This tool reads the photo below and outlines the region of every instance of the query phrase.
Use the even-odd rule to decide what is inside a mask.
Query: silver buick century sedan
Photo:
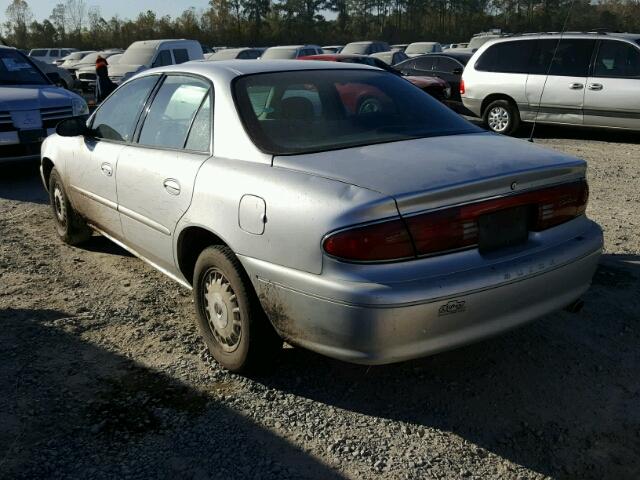
[[[431,354],[502,332],[575,302],[588,288],[602,249],[602,230],[585,216],[588,192],[585,161],[478,129],[408,82],[392,74],[363,65],[308,61],[224,62],[194,62],[146,71],[123,84],[88,118],[63,121],[43,145],[41,173],[50,197],[57,232],[63,241],[77,245],[96,230],[193,291],[199,328],[213,356],[229,370],[244,371],[266,365],[285,341],[338,359],[363,364],[383,364]]]

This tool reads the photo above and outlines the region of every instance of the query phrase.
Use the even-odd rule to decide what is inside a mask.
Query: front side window
[[[499,43],[488,47],[478,60],[475,65],[476,70],[482,71],[506,73],[528,73],[529,69],[529,62],[535,42],[533,41],[521,40],[523,41],[511,41]]]
[[[311,70],[305,71],[255,74],[238,78],[234,83],[235,98],[242,121],[255,144],[264,151],[273,154],[291,154],[320,151],[386,142],[434,136],[477,132],[481,130],[466,121],[433,98],[397,76],[386,72],[370,70]]]
[[[152,103],[143,125],[138,141],[140,145],[179,149],[184,148],[187,135],[196,114],[209,90],[209,85],[202,80],[196,78],[176,75],[167,77],[158,91]]]
[[[634,78],[640,77],[640,50],[632,45],[623,42],[615,41],[602,41],[598,53],[594,69],[594,76],[599,77]]]
[[[94,137],[103,139],[119,141],[127,141],[131,140],[139,114],[149,94],[158,80],[158,76],[153,75],[130,81],[119,88],[108,98],[103,102],[95,114],[92,123],[92,128]]]
[[[595,44],[595,40],[576,39],[562,39],[547,39],[536,41],[537,46],[534,50],[531,62],[530,73],[544,75],[548,73],[555,76],[586,77],[588,74],[589,66]]]
[[[167,50],[163,50],[159,52],[157,57],[153,63],[152,67],[158,67],[165,66],[173,64],[172,63],[171,53]]]
[[[37,57],[42,57],[47,56],[47,52],[49,52],[45,49],[35,49],[37,50],[33,50],[30,52],[30,56]]]
[[[50,83],[45,76],[25,57],[20,53],[11,49],[0,49],[0,85],[46,85]]]
[[[180,64],[189,61],[189,57],[188,52],[186,49],[174,49],[173,52],[174,57],[175,61],[176,64]]]

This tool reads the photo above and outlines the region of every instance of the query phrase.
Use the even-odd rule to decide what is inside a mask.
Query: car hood
[[[53,86],[0,86],[0,98],[3,98],[0,102],[0,110],[6,111],[34,110],[46,107],[69,106],[74,95],[66,90],[52,85]]]
[[[135,73],[141,70],[147,68],[143,65],[122,64],[118,63],[119,64],[109,65],[108,70],[109,76],[119,76],[117,77],[123,76],[129,73]]]
[[[483,132],[458,135],[443,136],[365,146],[320,153],[274,157],[273,166],[302,171],[369,189],[395,198],[401,213],[408,213],[527,189],[584,177],[586,168],[585,161],[531,144],[525,141]]]

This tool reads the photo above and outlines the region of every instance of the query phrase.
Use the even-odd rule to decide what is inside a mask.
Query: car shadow
[[[562,125],[537,124],[535,128],[534,133],[534,139],[551,139],[556,140],[560,139],[573,140],[585,140],[615,143],[640,144],[640,139],[636,131],[584,127],[574,127]],[[517,137],[527,139],[531,136],[532,124],[526,124],[520,128],[516,134]]]
[[[640,470],[640,411],[638,407],[640,368],[638,341],[640,300],[636,299],[640,284],[640,256],[605,255],[585,298],[585,308],[577,314],[562,312],[549,315],[527,326],[477,344],[418,360],[393,365],[370,367],[345,364],[296,348],[285,349],[278,371],[287,372],[286,376],[275,375],[259,380],[270,386],[337,407],[371,416],[405,422],[414,433],[430,429],[451,432],[475,444],[485,452],[491,452],[542,474],[558,478],[634,478]],[[295,383],[286,380],[293,377],[300,380]]]
[[[125,257],[134,257],[131,253],[105,237],[96,233],[88,240],[79,245],[81,249],[96,253],[102,253],[110,255]]]
[[[315,479],[344,478],[329,467],[272,432],[265,429],[216,400],[230,385],[212,382],[200,390],[99,346],[79,339],[82,332],[93,319],[54,310],[0,308],[0,350],[3,358],[0,367],[0,478],[230,478],[310,478]]]
[[[36,161],[23,164],[0,164],[0,198],[17,201],[40,204],[44,204],[48,203],[48,195],[42,184],[39,171],[39,165]]]

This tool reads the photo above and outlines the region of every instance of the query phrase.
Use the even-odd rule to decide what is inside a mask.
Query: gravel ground
[[[370,368],[340,363],[299,349],[286,348],[272,375],[248,379],[222,371],[207,353],[196,332],[191,294],[99,236],[81,248],[68,247],[56,239],[46,197],[33,169],[0,168],[0,478],[282,478],[420,479],[425,478],[639,478],[640,458],[640,147],[637,135],[540,128],[538,143],[588,159],[591,201],[588,213],[605,228],[606,252],[580,314],[556,313],[506,335],[447,353],[402,364]]]

